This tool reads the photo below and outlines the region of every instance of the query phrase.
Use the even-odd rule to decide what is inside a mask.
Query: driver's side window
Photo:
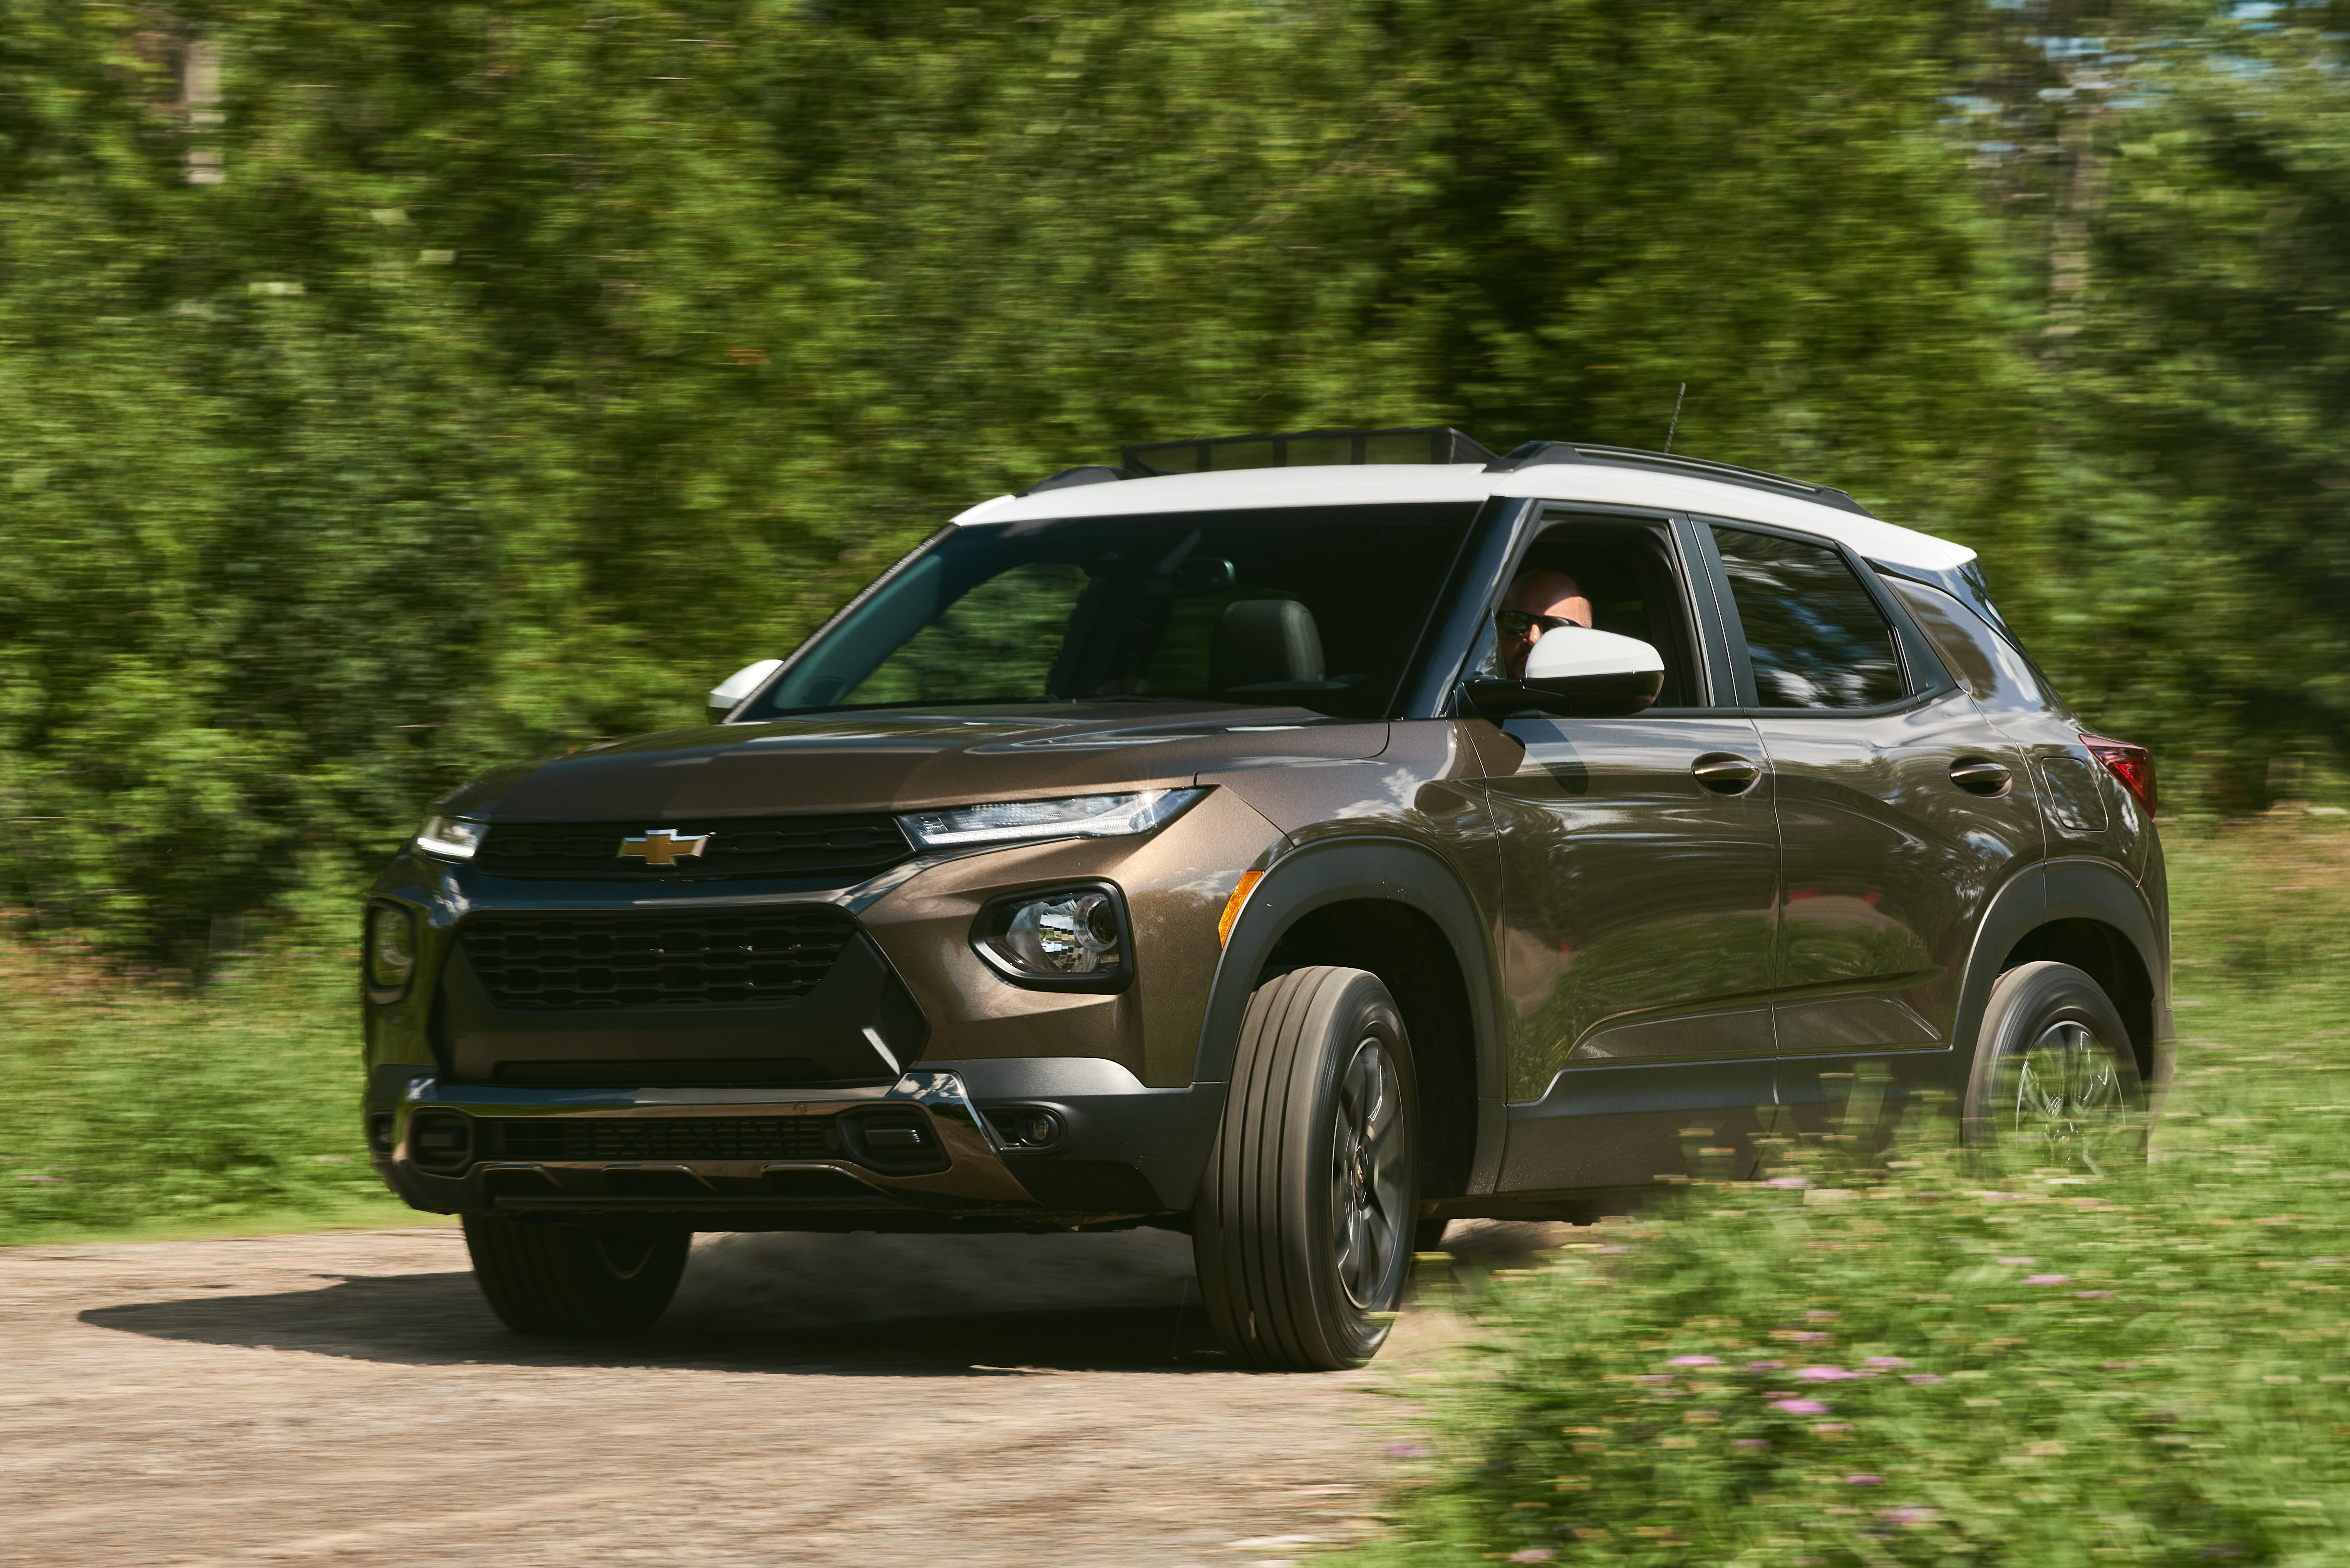
[[[1526,656],[1530,631],[1503,612],[1561,612],[1553,616],[1648,643],[1662,656],[1666,676],[1655,706],[1668,709],[1702,706],[1706,701],[1678,562],[1668,525],[1609,518],[1562,518],[1544,529],[1513,565],[1483,628],[1479,658],[1471,662],[1478,676],[1510,679]]]

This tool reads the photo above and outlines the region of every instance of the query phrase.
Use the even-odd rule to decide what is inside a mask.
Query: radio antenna
[[[1668,438],[1664,447],[1664,452],[1669,455],[1677,431],[1678,420],[1685,396],[1687,382],[1680,383],[1668,433]]]

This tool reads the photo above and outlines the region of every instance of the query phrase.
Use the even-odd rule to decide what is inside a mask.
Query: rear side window
[[[1893,629],[1872,596],[1839,552],[1827,545],[1717,525],[1711,530],[1742,626],[1758,704],[1768,709],[1863,710],[1898,701],[1907,691]]]
[[[1888,577],[1886,584],[1900,597],[1941,656],[1956,671],[1970,695],[1991,714],[2040,711],[2054,705],[2053,695],[2044,691],[2026,660],[1961,601],[1935,588],[1902,578]]]

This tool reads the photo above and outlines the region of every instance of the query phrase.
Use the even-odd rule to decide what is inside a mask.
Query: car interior
[[[1551,569],[1571,576],[1593,605],[1594,628],[1636,639],[1656,647],[1665,664],[1665,678],[1656,709],[1696,708],[1706,703],[1691,630],[1672,562],[1669,537],[1659,524],[1577,518],[1548,529],[1527,550],[1509,580],[1528,570]]]

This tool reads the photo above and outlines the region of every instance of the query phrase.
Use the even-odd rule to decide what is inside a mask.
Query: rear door
[[[2043,850],[2033,775],[2011,740],[1988,722],[1872,569],[1833,541],[1743,524],[1711,523],[1702,531],[1720,571],[1736,675],[1773,773],[1783,875],[1776,935],[1773,1007],[1779,1057],[1777,1097],[1802,1127],[1819,1127],[1843,1097],[1860,1062],[1883,1061],[1899,1085],[1953,1082],[1952,1029],[1971,937],[1992,893]]]

